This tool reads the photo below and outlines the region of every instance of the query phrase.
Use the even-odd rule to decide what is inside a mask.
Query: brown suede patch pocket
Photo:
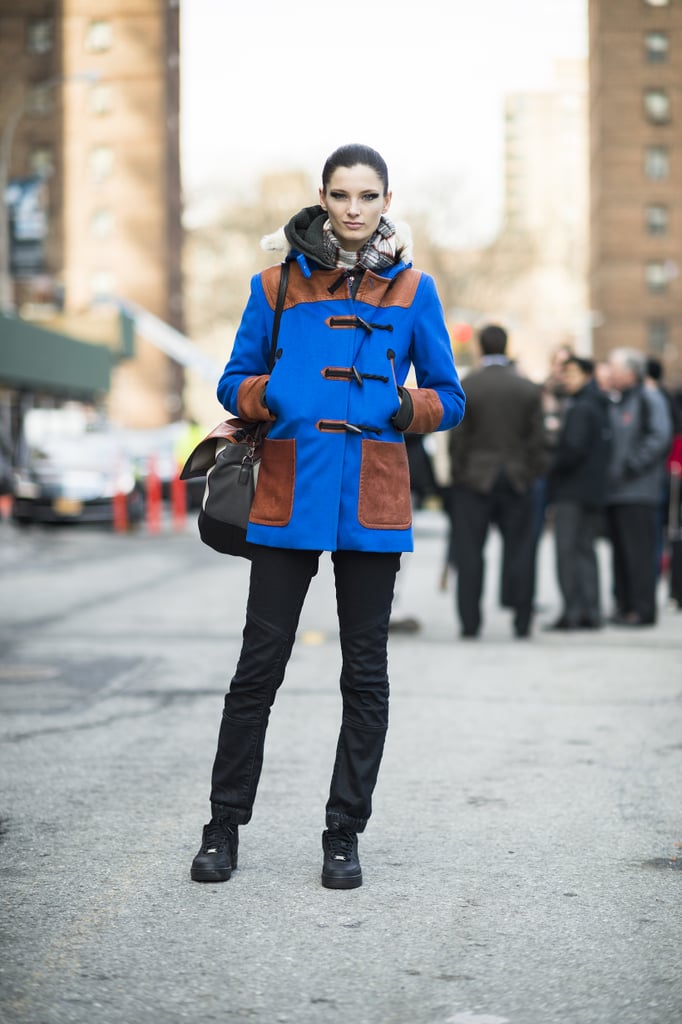
[[[290,521],[293,508],[295,477],[296,443],[294,439],[275,439],[265,438],[259,469],[255,494],[249,521],[255,524],[273,526],[286,526]]]
[[[411,507],[409,469],[405,444],[362,439],[362,449],[358,509],[359,522],[365,527],[373,529],[408,529],[411,524]]]

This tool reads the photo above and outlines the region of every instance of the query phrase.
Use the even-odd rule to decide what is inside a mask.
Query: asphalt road
[[[530,642],[512,639],[509,614],[496,607],[497,548],[490,542],[485,634],[475,642],[456,639],[452,587],[438,588],[445,544],[438,514],[420,517],[416,552],[401,575],[400,613],[419,616],[422,630],[391,639],[392,722],[372,820],[360,843],[365,885],[348,892],[322,889],[320,837],[339,716],[334,602],[328,560],[312,585],[287,679],[275,705],[254,819],[241,833],[240,868],[225,885],[197,885],[188,876],[207,811],[208,782],[223,697],[238,653],[248,566],[201,547],[191,521],[183,533],[115,535],[92,528],[20,531],[0,524],[0,666],[1,876],[0,1021],[9,1024],[174,1024],[185,1020],[314,1024],[678,1024],[682,1018],[682,819],[682,612],[667,608],[662,584],[660,625],[652,629],[563,636],[536,630]],[[558,611],[549,537],[543,542],[538,597],[545,622]]]

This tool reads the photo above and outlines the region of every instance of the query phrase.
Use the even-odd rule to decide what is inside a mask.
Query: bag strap
[[[277,343],[281,318],[287,289],[289,273],[289,262],[284,262],[281,267],[280,280],[276,302],[269,362],[269,372],[272,372],[275,360]]]

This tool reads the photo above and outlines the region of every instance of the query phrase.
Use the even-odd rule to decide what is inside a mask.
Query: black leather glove
[[[408,390],[402,386],[398,386],[398,392],[400,399],[400,404],[399,408],[391,418],[391,421],[396,430],[403,432],[408,429],[414,417],[414,408],[412,399]]]

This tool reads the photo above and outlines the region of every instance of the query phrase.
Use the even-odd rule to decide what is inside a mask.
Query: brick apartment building
[[[634,347],[663,361],[669,383],[682,384],[682,0],[589,0],[591,204],[590,282],[594,354],[600,358],[616,346]]]
[[[15,239],[11,280],[11,301],[21,317],[67,336],[108,345],[114,349],[120,344],[118,311],[111,297],[132,301],[178,329],[183,329],[181,196],[179,146],[179,0],[8,0],[0,0],[0,129],[3,139],[6,178],[27,188],[39,184],[41,212],[46,215],[44,236],[27,247]],[[138,337],[133,357],[114,363],[107,406],[112,417],[129,426],[156,426],[175,418],[181,411],[182,375],[176,364],[146,341]]]

